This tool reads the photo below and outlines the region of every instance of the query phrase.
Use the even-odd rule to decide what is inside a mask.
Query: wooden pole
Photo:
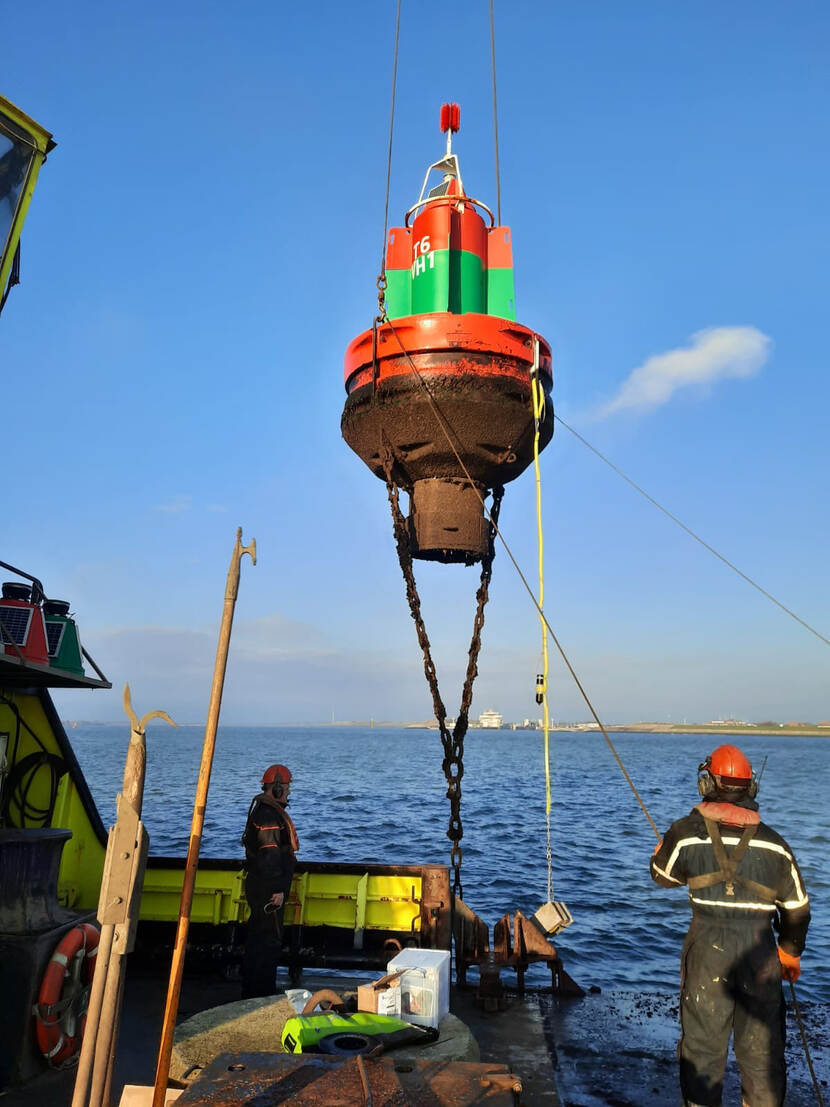
[[[115,926],[111,924],[104,924],[101,928],[101,933],[96,960],[96,964],[87,1013],[87,1017],[75,1081],[71,1107],[85,1107],[88,1098],[100,1025],[105,992],[110,964]]]
[[[217,732],[234,611],[238,592],[242,557],[247,553],[256,565],[256,544],[254,539],[248,547],[241,546],[242,529],[238,528],[226,584],[222,620],[220,629],[201,760],[195,795],[190,837],[184,875],[180,909],[155,1077],[152,1107],[164,1107],[170,1068],[175,1022],[178,1010],[191,909]]]
[[[123,984],[132,917],[138,913],[139,887],[133,903],[127,893],[127,885],[132,878],[143,882],[143,865],[139,843],[147,839],[140,822],[146,772],[145,726],[152,719],[160,717],[172,725],[176,725],[164,711],[153,711],[138,719],[131,705],[129,684],[124,689],[124,710],[131,722],[131,732],[126,759],[121,793],[117,798],[118,817],[109,837],[98,912],[101,934],[75,1082],[71,1107],[108,1107],[109,1097],[107,1075],[111,1070],[117,1042]],[[121,855],[129,863],[116,874],[113,867],[117,843],[120,830],[128,826],[132,828],[127,852]],[[131,862],[128,858],[134,851],[138,851]]]

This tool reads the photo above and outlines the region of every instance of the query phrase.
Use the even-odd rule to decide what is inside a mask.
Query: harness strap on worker
[[[704,818],[705,825],[711,840],[716,860],[720,867],[718,871],[689,878],[687,883],[691,891],[709,887],[722,883],[726,884],[726,895],[734,895],[734,883],[738,884],[757,895],[764,901],[771,903],[776,900],[776,891],[768,886],[737,875],[738,865],[745,855],[758,828],[758,824],[749,825],[744,828],[741,839],[730,856],[727,851],[720,834],[718,824],[712,820]]]

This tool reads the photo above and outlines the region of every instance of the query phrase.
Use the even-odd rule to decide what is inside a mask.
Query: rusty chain
[[[398,487],[393,478],[393,455],[385,444],[381,451],[398,557],[405,583],[411,617],[415,623],[418,641],[423,653],[425,674],[432,697],[435,716],[438,723],[444,755],[442,765],[447,784],[446,795],[450,802],[450,813],[447,836],[452,843],[451,862],[454,871],[453,894],[462,899],[461,867],[463,854],[460,844],[463,834],[461,811],[464,741],[467,730],[474,680],[478,673],[477,661],[481,646],[481,633],[484,623],[484,610],[488,600],[499,512],[504,491],[503,485],[493,488],[493,500],[490,512],[488,550],[482,561],[480,584],[476,594],[477,603],[459,712],[452,732],[447,728],[445,707],[440,693],[437,675],[421,610],[421,604],[414,575],[410,542],[406,521],[400,509]]]

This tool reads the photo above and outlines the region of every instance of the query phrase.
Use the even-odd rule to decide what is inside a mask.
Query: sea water
[[[293,774],[290,810],[300,837],[300,858],[310,861],[407,864],[448,863],[447,816],[438,731],[374,727],[225,727],[219,729],[202,846],[203,857],[242,858],[240,839],[250,799],[258,790],[262,770],[273,761],[288,764]],[[600,733],[580,732],[551,735],[553,894],[570,908],[575,922],[554,940],[568,971],[584,987],[670,992],[678,989],[680,948],[690,915],[686,892],[661,889],[651,882],[647,866],[657,839]],[[547,898],[544,766],[540,731],[474,730],[466,736],[463,785],[463,889],[465,902],[490,925],[507,912],[533,913]],[[767,757],[759,797],[762,817],[792,845],[811,898],[813,916],[798,994],[830,1003],[830,877],[827,863],[830,835],[830,741],[820,738],[760,735],[736,739],[759,771]],[[185,855],[203,736],[202,728],[149,725],[148,764],[143,817],[151,838],[150,855]],[[696,803],[696,766],[719,740],[710,735],[614,733],[611,739],[661,833]],[[113,822],[129,732],[125,725],[79,725],[69,734],[105,825]]]

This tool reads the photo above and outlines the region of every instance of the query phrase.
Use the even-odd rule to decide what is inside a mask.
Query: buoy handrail
[[[490,230],[496,226],[494,214],[486,204],[469,196],[440,196],[420,199],[406,212],[404,224],[408,228],[411,215],[422,207],[432,204],[469,204],[486,212],[490,219]]]

